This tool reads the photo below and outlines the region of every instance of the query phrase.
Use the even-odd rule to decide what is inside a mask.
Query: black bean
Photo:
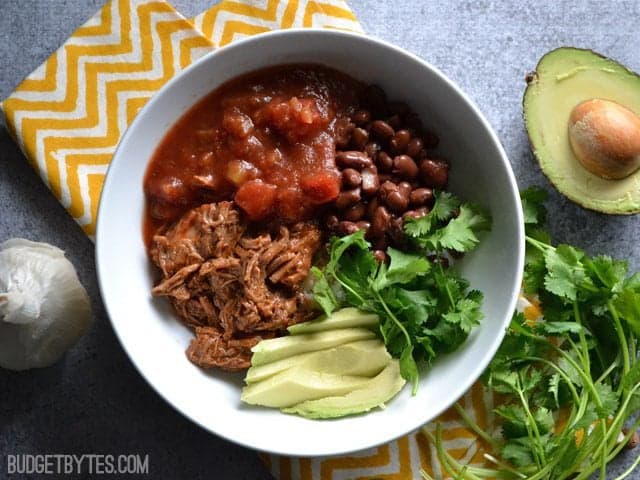
[[[392,174],[385,173],[381,173],[380,175],[379,173],[379,180],[381,184],[385,182],[386,181],[395,182],[396,179],[395,178]]]
[[[371,118],[371,114],[370,111],[366,110],[363,109],[356,112],[355,113],[352,117],[353,122],[357,125],[361,127],[365,125],[370,122]]]
[[[388,246],[388,242],[386,237],[383,235],[372,241],[372,245],[374,250],[380,250],[384,251],[386,250]]]
[[[365,146],[364,150],[367,155],[372,158],[375,158],[378,153],[381,149],[381,145],[377,142],[373,141],[369,141]]]
[[[374,258],[378,263],[382,263],[386,261],[387,259],[387,255],[385,251],[383,250],[374,250],[373,254]]]
[[[327,227],[331,230],[335,229],[338,225],[339,224],[339,220],[337,216],[335,215],[328,215],[325,220],[325,223]]]
[[[404,227],[404,222],[402,217],[394,217],[391,221],[388,231],[388,233],[391,239],[396,245],[402,243],[405,239],[404,230],[403,225]]]
[[[364,203],[360,202],[353,205],[346,210],[343,214],[345,220],[356,222],[362,219],[366,212],[366,207]]]
[[[393,172],[402,178],[412,180],[416,178],[419,171],[418,167],[415,162],[410,156],[406,155],[399,155],[394,158],[393,163]]]
[[[369,220],[372,220],[375,211],[380,204],[378,197],[375,197],[371,199],[367,205],[366,215]]]
[[[343,191],[339,193],[335,201],[335,204],[338,209],[342,210],[353,205],[361,200],[360,188],[355,188],[355,189]]]
[[[429,258],[427,259],[435,265],[440,265],[445,269],[449,267],[449,261],[446,257],[439,255],[430,255],[426,257]]]
[[[422,207],[415,210],[411,210],[407,211],[403,214],[403,218],[410,217],[417,219],[422,217],[426,215],[429,211],[426,207]]]
[[[361,229],[358,226],[355,222],[347,221],[340,221],[337,229],[341,234],[345,235],[349,235],[355,233]]]
[[[416,158],[422,149],[424,145],[422,139],[418,137],[414,137],[407,143],[406,153],[410,156]]]
[[[402,124],[402,121],[399,115],[395,114],[397,115],[393,115],[387,119],[387,123],[395,130],[395,129],[399,129]]]
[[[444,188],[447,183],[449,166],[444,160],[438,160],[424,159],[420,164],[420,173],[423,181],[428,187],[435,188]]]
[[[388,194],[385,198],[385,202],[388,206],[393,212],[400,213],[404,211],[408,207],[409,201],[408,195],[403,194],[399,189]]]
[[[378,206],[373,214],[371,232],[375,237],[382,237],[387,229],[389,228],[391,220],[391,216],[387,209],[383,206]]]
[[[390,144],[396,151],[400,153],[406,151],[411,138],[409,131],[405,129],[400,129],[402,130],[397,130],[390,142]]]
[[[393,158],[383,151],[379,151],[376,157],[378,167],[383,171],[391,171],[393,167]]]
[[[378,190],[380,185],[378,176],[377,171],[374,167],[370,167],[362,170],[361,179],[362,177],[362,193],[366,195],[371,196],[375,194]]]
[[[433,193],[432,189],[424,187],[426,188],[417,188],[412,191],[410,195],[410,204],[415,207],[426,206],[433,198]]]
[[[371,131],[383,139],[388,139],[392,137],[395,133],[394,129],[388,123],[381,120],[377,120],[371,123]]]
[[[347,168],[342,171],[342,186],[348,189],[353,188],[360,186],[362,179],[361,174],[355,169],[351,168]]]
[[[387,180],[382,183],[379,190],[379,198],[383,201],[385,201],[388,195],[394,192],[398,192],[398,186],[394,183],[390,181]]]
[[[403,182],[398,183],[398,189],[401,193],[409,198],[410,194],[412,190],[412,187],[410,183],[405,181],[401,181]]]
[[[346,147],[349,143],[351,139],[352,132],[356,125],[344,119],[340,119],[339,121],[336,121],[335,132],[335,140],[337,148],[342,148]]]
[[[351,139],[354,146],[359,149],[363,149],[369,139],[369,132],[361,127],[357,127],[352,130]]]
[[[359,230],[364,230],[368,231],[369,230],[371,226],[370,222],[364,221],[357,221],[356,224]]]
[[[373,162],[364,152],[358,151],[341,151],[336,153],[336,162],[339,167],[346,168],[362,169],[363,168],[372,166]]]

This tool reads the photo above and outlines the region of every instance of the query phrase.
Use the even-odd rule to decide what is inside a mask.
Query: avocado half
[[[554,186],[569,199],[588,209],[611,214],[634,214],[640,212],[640,170],[621,180],[606,180],[587,171],[574,155],[569,142],[568,125],[571,112],[574,107],[585,100],[596,98],[614,101],[640,115],[640,76],[618,63],[589,50],[567,47],[562,47],[545,54],[540,60],[535,71],[527,75],[527,87],[524,94],[523,105],[525,124],[533,152],[543,172]]]

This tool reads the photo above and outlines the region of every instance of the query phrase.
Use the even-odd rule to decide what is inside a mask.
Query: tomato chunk
[[[323,171],[314,174],[305,176],[301,182],[301,187],[304,192],[312,203],[317,204],[323,204],[334,200],[338,195],[340,191],[340,181],[337,175],[327,171]]]
[[[238,188],[235,197],[235,201],[245,212],[251,220],[260,220],[266,218],[272,211],[277,195],[277,186],[259,180],[252,180],[245,183]]]

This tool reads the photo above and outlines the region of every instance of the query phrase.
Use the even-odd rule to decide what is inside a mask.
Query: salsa
[[[175,124],[160,144],[149,163],[144,182],[144,190],[147,202],[144,226],[144,237],[148,246],[154,234],[174,223],[188,210],[206,203],[233,199],[249,220],[290,224],[313,217],[322,206],[334,200],[340,192],[341,175],[335,164],[336,143],[353,125],[349,120],[358,107],[363,85],[350,77],[332,69],[316,65],[285,65],[255,71],[227,82],[200,101]]]

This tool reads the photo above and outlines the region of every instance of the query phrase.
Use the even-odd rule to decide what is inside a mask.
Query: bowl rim
[[[122,145],[126,144],[146,111],[152,108],[169,88],[202,64],[211,61],[221,54],[229,54],[238,49],[244,49],[255,43],[262,42],[265,38],[315,35],[341,37],[347,41],[355,39],[371,43],[418,63],[446,84],[469,108],[484,129],[487,136],[499,154],[499,160],[506,173],[511,193],[516,204],[514,210],[517,217],[517,241],[516,278],[509,293],[510,300],[507,311],[515,311],[523,273],[525,245],[524,220],[517,182],[507,155],[495,131],[475,103],[457,84],[431,63],[404,49],[384,40],[371,35],[347,31],[318,28],[292,28],[267,32],[236,40],[232,43],[221,48],[217,48],[201,57],[169,79],[147,102],[138,112],[118,143],[106,172],[97,212],[95,246],[95,264],[99,290],[107,316],[117,339],[134,367],[151,388],[171,407],[194,424],[230,442],[255,450],[273,454],[310,457],[343,455],[375,447],[395,440],[411,432],[410,430],[390,435],[384,440],[366,440],[353,448],[312,453],[305,451],[284,451],[238,439],[215,430],[175,404],[152,382],[143,369],[134,359],[134,357],[112,317],[112,310],[107,302],[101,266],[102,250],[101,233],[104,228],[101,213],[104,207],[103,200],[114,187],[111,172],[122,150]],[[414,426],[418,428],[438,417],[465,394],[478,379],[495,354],[505,335],[511,317],[507,316],[500,330],[486,348],[487,354],[471,370],[465,381],[452,388],[455,392],[450,403],[440,409],[429,419]],[[191,106],[195,105],[201,98],[197,98]]]

